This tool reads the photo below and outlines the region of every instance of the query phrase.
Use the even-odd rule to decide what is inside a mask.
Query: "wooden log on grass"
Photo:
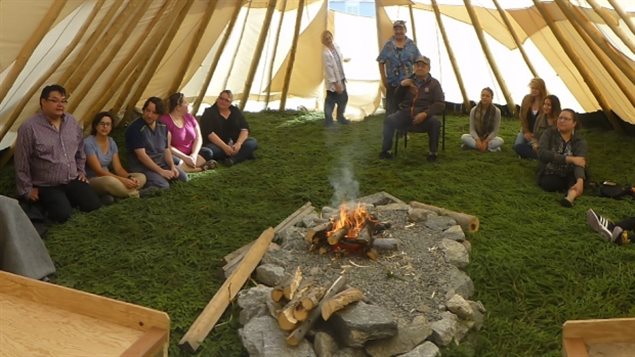
[[[449,210],[435,206],[422,203],[416,201],[412,201],[409,205],[415,208],[421,208],[433,211],[439,214],[448,216],[452,218],[462,227],[464,231],[471,233],[477,232],[479,228],[479,218],[468,214]]]
[[[317,320],[321,315],[320,305],[323,303],[321,301],[317,308],[313,309],[307,319],[299,324],[287,338],[287,343],[292,346],[296,346],[300,344],[306,334],[310,330]],[[323,301],[336,294],[344,287],[346,280],[344,276],[341,274],[329,288],[324,295]]]
[[[231,301],[240,290],[262,258],[267,248],[271,242],[275,234],[274,229],[270,227],[261,234],[246,254],[241,264],[236,268],[232,274],[219,289],[179,342],[180,347],[190,352],[195,352],[214,326]]]

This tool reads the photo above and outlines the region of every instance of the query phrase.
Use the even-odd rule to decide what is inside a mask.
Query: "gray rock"
[[[327,206],[324,206],[321,211],[322,218],[327,219],[332,218],[330,217],[336,216],[339,212],[339,210],[335,208]]]
[[[313,346],[315,352],[318,357],[332,357],[338,349],[337,343],[332,336],[325,332],[320,331],[315,334]]]
[[[272,251],[267,251],[261,260],[261,264],[270,264],[289,268],[288,266],[288,262],[293,260],[291,255],[292,255],[291,251],[284,249]],[[294,271],[296,267],[292,267],[292,271]]]
[[[309,342],[305,339],[297,346],[288,346],[285,335],[279,328],[275,319],[269,316],[262,316],[251,319],[243,328],[239,329],[239,334],[243,344],[251,357],[312,357],[316,356],[314,351]]]
[[[448,289],[449,294],[448,299],[452,297],[455,293],[461,295],[463,298],[468,299],[474,294],[474,286],[473,282],[467,274],[459,269],[452,266],[449,271],[448,284]]]
[[[280,284],[285,278],[285,269],[281,266],[270,264],[260,264],[256,269],[256,279],[258,282],[268,286],[274,286]]]
[[[306,235],[306,230],[298,227],[289,227],[280,233],[280,245],[283,250],[295,250],[308,249],[308,246],[304,239],[305,233]]]
[[[377,206],[374,208],[378,211],[395,211],[393,210],[409,211],[411,208],[408,204],[404,203],[389,203],[389,204]]]
[[[411,208],[408,212],[408,220],[411,222],[421,222],[425,221],[431,216],[437,214],[432,211],[420,208]]]
[[[437,357],[442,355],[438,347],[433,343],[428,340],[411,351],[405,354],[400,355],[399,357]]]
[[[260,284],[252,288],[245,290],[241,290],[238,295],[237,301],[241,310],[239,314],[239,322],[243,325],[255,317],[268,315],[267,300],[271,300],[271,294],[272,288]]]
[[[317,213],[312,213],[303,217],[300,225],[303,227],[309,228],[314,226],[318,223],[315,222],[320,219]]]
[[[440,245],[441,250],[444,252],[447,262],[457,267],[462,269],[466,267],[469,263],[469,255],[466,248],[463,244],[456,241],[445,238],[441,240]]]
[[[432,332],[432,330],[425,316],[421,315],[414,318],[412,322],[408,324],[399,326],[397,335],[387,339],[371,341],[366,345],[366,351],[370,356],[375,357],[392,356],[404,353],[410,351],[416,346],[423,342]]]
[[[465,240],[461,242],[465,247],[469,254],[470,253],[471,253],[472,246],[469,240]]]
[[[484,324],[485,317],[485,313],[486,311],[483,305],[480,301],[477,302],[469,301],[470,306],[471,306],[474,313],[473,318],[474,325],[472,326],[476,331],[480,331]]]
[[[450,217],[446,216],[434,216],[430,215],[424,225],[433,230],[438,231],[443,231],[452,226],[456,225],[456,221]]]
[[[363,349],[354,348],[348,347],[346,347],[334,353],[333,357],[367,357],[367,355],[364,351]]]
[[[460,242],[463,242],[465,239],[465,235],[460,225],[455,225],[448,228],[444,231],[443,230],[442,238],[445,238]]]
[[[326,323],[335,331],[334,335],[338,338],[341,345],[351,347],[362,347],[367,341],[381,339],[393,336],[397,334],[397,323],[393,318],[390,312],[383,307],[373,305],[369,305],[363,302],[359,302],[345,308],[332,316]]]
[[[473,320],[474,316],[474,312],[469,302],[460,295],[456,294],[451,299],[446,302],[446,306],[448,310],[456,315],[463,320]]]
[[[379,192],[366,196],[362,197],[357,200],[358,202],[367,203],[376,206],[386,205],[392,203],[397,203],[404,204],[406,203],[399,199],[394,196],[382,191],[383,192]]]
[[[472,321],[458,321],[456,325],[455,339],[454,339],[457,344],[457,346],[460,341],[462,341],[474,324],[474,322]]]
[[[445,311],[442,315],[442,319],[431,323],[432,330],[432,334],[430,338],[436,345],[441,346],[446,346],[450,344],[455,337],[456,333],[458,320],[456,315]]]

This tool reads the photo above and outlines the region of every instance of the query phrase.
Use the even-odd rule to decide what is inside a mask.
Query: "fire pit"
[[[337,209],[327,207],[305,216],[299,224],[283,231],[278,235],[279,249],[272,249],[266,254],[256,272],[256,280],[264,284],[240,293],[239,304],[242,308],[241,321],[245,326],[240,332],[245,346],[251,355],[259,355],[258,349],[267,344],[273,344],[288,356],[300,356],[321,355],[326,343],[333,354],[342,349],[374,356],[402,354],[418,348],[434,349],[459,340],[471,329],[479,329],[483,320],[484,307],[478,302],[469,301],[474,289],[472,281],[462,270],[468,265],[470,245],[455,219],[409,205],[389,195],[381,193],[366,197]],[[305,279],[315,285],[327,288],[342,275],[346,278],[346,286],[363,291],[363,301],[354,303],[311,327],[311,332],[295,348],[288,345],[288,339],[302,323],[287,328],[289,332],[282,332],[275,318],[284,307],[274,303],[271,297],[273,288],[288,280],[298,269]]]

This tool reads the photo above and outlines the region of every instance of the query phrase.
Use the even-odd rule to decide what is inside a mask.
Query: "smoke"
[[[331,207],[338,207],[341,203],[356,200],[359,193],[359,182],[354,179],[354,173],[349,164],[343,164],[340,168],[334,169],[334,171],[329,177],[329,181],[334,190],[334,193],[331,199]]]

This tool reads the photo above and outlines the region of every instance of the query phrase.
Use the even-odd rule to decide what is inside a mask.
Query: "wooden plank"
[[[153,327],[169,330],[170,322],[168,315],[164,312],[116,300],[93,294],[57,285],[43,282],[0,271],[0,294],[12,295],[26,300],[76,313],[130,328],[144,331]]]
[[[240,290],[258,264],[275,235],[274,229],[270,227],[262,233],[251,248],[247,253],[241,265],[237,267],[232,275],[227,279],[194,322],[180,341],[179,345],[183,348],[191,352],[195,352],[219,319],[231,301]]]
[[[163,355],[167,356],[167,331],[156,328],[152,328],[147,331],[125,351],[120,355],[123,357],[146,357],[155,356],[160,353]]]
[[[565,338],[563,341],[563,357],[588,357],[587,348],[585,344],[582,339],[578,338]]]
[[[635,342],[635,318],[616,318],[614,319],[600,319],[582,320],[566,321],[563,326],[563,338],[582,338],[586,344],[625,342]]]

